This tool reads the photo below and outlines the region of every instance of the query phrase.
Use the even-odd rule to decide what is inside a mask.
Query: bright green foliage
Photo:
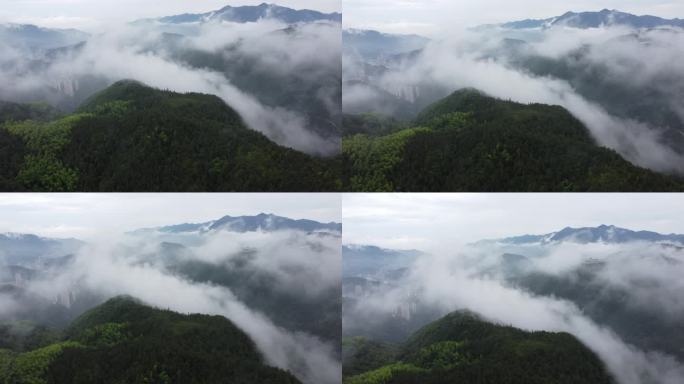
[[[4,128],[11,133],[22,138],[29,152],[24,159],[24,163],[16,179],[28,190],[37,191],[53,191],[58,192],[73,191],[78,180],[77,172],[73,169],[66,167],[60,159],[61,152],[68,142],[72,127],[81,119],[87,115],[82,114],[69,116],[52,122],[46,123],[29,120],[15,123],[7,123]]]
[[[103,323],[87,329],[80,333],[76,339],[82,344],[90,346],[103,347],[116,345],[130,337],[127,331],[128,325],[125,323]]]
[[[454,368],[466,358],[462,352],[464,344],[463,342],[451,341],[443,341],[428,346],[421,349],[415,359],[415,363],[422,368],[429,369],[449,369]]]
[[[79,343],[69,341],[55,344],[29,352],[18,355],[11,364],[9,377],[11,382],[24,384],[41,384],[49,382],[44,378],[49,367],[58,356],[66,350],[70,348],[79,348],[83,347]]]
[[[395,189],[392,173],[397,165],[401,162],[405,146],[412,137],[421,133],[428,133],[431,129],[423,128],[412,128],[403,130],[389,135],[377,138],[371,138],[365,135],[356,135],[343,141],[343,152],[347,161],[353,164],[349,173],[349,186],[352,191],[364,191],[368,192],[385,191],[391,191]]]
[[[345,377],[345,384],[368,384],[372,383],[395,384],[417,383],[432,384],[455,383],[484,384],[615,384],[597,356],[575,338],[567,333],[527,332],[516,328],[489,323],[468,312],[455,312],[422,328],[403,344],[393,360],[382,367],[365,373]],[[356,367],[345,367],[345,372],[353,371]]]
[[[107,102],[93,106],[93,114],[98,115],[106,115],[121,118],[125,116],[131,109],[132,101],[116,100],[111,101]]]
[[[17,177],[17,181],[22,184],[24,189],[37,192],[42,191],[65,192],[74,191],[78,177],[76,171],[66,167],[57,159],[50,157],[35,155],[26,155],[25,162]]]
[[[378,137],[354,135],[343,139],[343,183],[348,191],[475,191],[479,192],[500,191],[563,191],[572,192],[595,191],[684,191],[684,179],[677,177],[664,175],[635,166],[622,158],[614,151],[598,146],[585,126],[562,107],[537,104],[526,105],[492,98],[473,90],[461,90],[425,109],[414,121],[413,125],[427,128],[408,136],[399,149],[382,140],[399,133]],[[378,154],[392,152],[392,162],[378,161]],[[355,121],[348,117],[345,122]]]
[[[349,378],[344,380],[344,384],[390,384],[396,375],[407,374],[419,374],[424,373],[427,371],[411,364],[399,363],[395,363],[380,368],[373,371]]]
[[[459,130],[464,128],[469,121],[471,114],[463,112],[446,112],[448,113],[440,114],[432,118],[424,125],[438,129],[444,129]]]

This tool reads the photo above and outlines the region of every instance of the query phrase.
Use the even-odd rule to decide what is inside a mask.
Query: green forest
[[[426,108],[410,123],[400,122],[386,117],[370,114],[347,116],[343,119],[345,136],[342,151],[342,179],[345,191],[414,192],[432,191],[457,192],[464,191],[487,192],[511,191],[570,192],[647,191],[684,191],[684,179],[657,173],[631,164],[614,151],[597,145],[586,127],[562,107],[539,104],[523,104],[491,98],[475,90],[465,88]]]
[[[0,189],[7,191],[136,191],[147,192],[170,191],[335,191],[341,188],[339,177],[339,160],[318,158],[275,144],[262,134],[246,127],[240,116],[216,96],[192,93],[183,94],[153,89],[133,81],[120,81],[86,101],[73,114],[61,116],[45,105],[0,103]]]
[[[126,383],[185,384],[229,383],[242,384],[262,383],[295,384],[300,382],[288,372],[266,365],[250,338],[225,317],[194,314],[186,315],[147,306],[130,297],[117,297],[83,314],[68,327],[60,330],[34,326],[26,323],[0,324],[0,384],[97,383]]]
[[[371,341],[361,337],[345,339],[343,346],[344,359],[343,364],[344,384],[440,384],[449,383],[496,384],[614,384],[614,381],[596,355],[569,333],[528,332],[508,326],[498,325],[488,322],[469,312],[459,311],[450,314],[422,328],[400,345],[395,345]]]

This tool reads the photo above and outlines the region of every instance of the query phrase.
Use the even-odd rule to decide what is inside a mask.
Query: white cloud
[[[333,340],[325,340],[315,336],[307,329],[286,329],[278,325],[277,310],[267,314],[254,308],[254,303],[240,300],[229,288],[207,281],[197,281],[166,269],[165,259],[159,245],[162,240],[150,232],[143,236],[122,236],[108,232],[101,217],[95,226],[98,234],[77,253],[73,264],[49,272],[49,279],[28,281],[23,288],[32,294],[51,300],[57,295],[67,292],[105,298],[120,295],[130,295],[150,305],[183,313],[197,313],[226,316],[252,339],[268,364],[289,370],[306,384],[334,384],[341,382],[341,367]],[[242,273],[251,279],[257,276],[272,285],[275,292],[313,303],[332,292],[337,292],[341,277],[340,239],[291,231],[274,233],[235,233],[213,232],[200,237],[196,235],[191,242],[186,243],[186,261],[204,261],[217,271],[236,272],[227,265],[230,260],[239,259],[242,251],[250,250],[250,259],[239,263],[248,263],[248,270]],[[17,311],[26,312],[27,303],[8,299],[7,295],[0,295],[0,316],[10,316]],[[312,307],[312,316],[331,317],[321,306]],[[138,215],[130,213],[128,217],[158,213],[138,206]],[[151,198],[160,199],[161,195],[148,195],[150,199],[139,198],[138,204],[151,203]],[[172,210],[177,203],[167,199],[165,208]],[[280,199],[279,204],[287,204],[286,199]],[[239,199],[233,199],[232,204],[239,204]],[[268,196],[272,200],[278,200],[277,196]]]

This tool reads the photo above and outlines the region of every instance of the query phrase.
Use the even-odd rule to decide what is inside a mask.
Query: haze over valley
[[[511,326],[527,332],[568,333],[590,350],[596,357],[564,357],[569,365],[565,367],[552,357],[556,353],[570,353],[571,345],[560,336],[554,341],[543,338],[558,349],[544,349],[551,376],[545,379],[560,383],[563,369],[585,372],[573,382],[676,383],[684,378],[680,317],[683,309],[680,297],[684,289],[679,278],[684,260],[684,235],[627,229],[610,224],[587,227],[559,227],[554,231],[474,241],[477,231],[501,232],[506,228],[530,228],[564,220],[548,214],[567,214],[569,220],[577,220],[569,211],[580,209],[592,197],[553,195],[535,202],[535,216],[543,222],[533,224],[516,214],[535,199],[534,195],[482,196],[467,195],[423,198],[418,195],[394,199],[389,195],[383,195],[368,203],[349,197],[344,204],[352,208],[345,212],[345,245],[343,249],[343,321],[345,382],[364,383],[375,373],[392,372],[389,382],[400,383],[410,377],[421,377],[429,382],[440,382],[439,377],[469,377],[481,367],[491,375],[483,382],[496,382],[498,373],[519,383],[543,378],[545,370],[535,368],[534,351],[515,343],[520,337],[534,339],[538,334],[519,335],[498,343],[489,356],[483,350],[494,335],[503,336],[504,329],[484,331],[469,320],[469,312],[479,321],[502,326]],[[664,213],[674,195],[653,198],[651,205],[659,207],[648,216],[647,211],[617,212],[633,195],[600,198],[595,204],[604,204],[602,213],[611,212],[622,221],[649,221],[648,217],[673,224],[679,219]],[[466,343],[457,355],[444,358],[454,364],[442,371],[409,353],[417,353],[415,343],[426,343],[422,347],[447,340]],[[518,351],[519,365],[532,364],[526,373],[502,370],[516,354],[506,357],[509,346]],[[385,230],[367,231],[370,227],[382,228],[381,219],[372,219],[364,211],[369,209],[382,210],[389,219]],[[463,360],[464,353],[476,353],[493,361]],[[402,212],[401,207],[410,202],[416,206],[416,214]],[[358,245],[360,239],[366,239],[366,244],[395,244],[393,249],[375,245]],[[470,222],[468,212],[479,212],[483,217]],[[411,234],[411,227],[423,224],[426,228]],[[436,329],[442,327],[445,339],[436,338]],[[584,221],[598,220],[597,214],[588,214]],[[484,229],[467,229],[484,223]],[[445,217],[431,219],[436,212]]]
[[[60,377],[71,382],[83,377],[131,380],[138,375],[165,375],[176,381],[181,375],[172,359],[195,359],[206,368],[186,368],[185,374],[195,380],[215,382],[215,374],[241,381],[262,374],[264,382],[338,383],[340,379],[340,259],[341,223],[297,220],[271,214],[257,214],[245,216],[225,216],[196,224],[178,223],[168,226],[131,228],[123,234],[94,229],[86,240],[10,233],[0,236],[0,377],[9,381]],[[156,344],[158,337],[169,338],[158,350],[168,350],[167,354],[152,352],[137,365],[120,367],[113,376],[109,376],[106,360],[135,358],[138,343],[146,348]],[[217,315],[216,321],[196,315],[186,321],[197,321],[195,334],[163,329],[169,321],[184,321],[180,314]],[[212,358],[202,357],[204,333],[219,332],[225,343]],[[328,198],[321,197],[301,206],[302,211],[328,212]],[[25,360],[46,353],[32,372],[22,368]],[[113,196],[98,198],[104,207],[121,200]],[[230,355],[231,342],[234,350],[251,348],[253,352]],[[89,216],[101,219],[105,210],[99,206]],[[189,347],[175,350],[175,336]],[[191,207],[190,195],[175,197]],[[67,201],[51,198],[60,207]],[[183,217],[182,210],[174,210],[176,217]],[[131,338],[138,331],[145,339]],[[150,312],[146,321],[138,314]],[[128,216],[127,225],[134,225],[134,219]],[[249,205],[258,205],[258,198],[254,198]],[[2,208],[16,210],[22,205]],[[110,329],[116,336],[106,333],[104,328]],[[174,312],[155,312],[155,308]],[[146,212],[154,216],[154,207]],[[221,194],[228,203],[231,197]],[[282,203],[288,199],[274,198]]]
[[[426,20],[431,14],[437,30],[423,38],[409,22],[398,34],[354,27],[368,20],[350,18],[343,33],[343,110],[349,117],[345,122],[345,136],[361,133],[374,137],[403,132],[402,141],[410,148],[414,135],[427,136],[424,132],[406,131],[410,128],[440,129],[421,118],[435,108],[435,103],[463,89],[474,89],[488,97],[525,104],[559,105],[578,120],[578,131],[587,135],[589,145],[586,150],[612,150],[629,163],[617,166],[614,160],[596,160],[597,167],[628,168],[628,164],[674,177],[680,182],[684,167],[684,107],[681,103],[683,88],[681,67],[673,64],[682,60],[682,21],[673,14],[669,18],[627,13],[612,9],[588,9],[549,15],[545,18],[511,19],[496,23],[474,24],[474,21],[442,25],[435,5],[427,6],[416,16]],[[448,112],[469,114],[470,120],[445,124],[453,130],[460,127],[464,136],[469,123],[482,123],[478,115],[483,111],[480,105],[472,103],[451,108]],[[526,114],[520,106],[496,113],[504,125],[522,124],[531,130],[536,120],[524,121]],[[462,182],[456,186],[431,185],[431,190],[455,190],[459,188],[474,191],[492,190],[490,186],[482,182],[474,188]],[[554,134],[554,128],[564,125],[561,118],[546,112],[537,118],[549,119],[542,124],[549,136]],[[539,174],[530,160],[512,155],[512,160],[533,175]],[[351,156],[352,167],[356,166],[357,143],[350,139],[343,150]],[[578,190],[614,190],[592,180]],[[530,181],[523,181],[524,189],[499,185],[498,190],[538,190]],[[522,145],[500,139],[499,143],[511,152]],[[555,171],[575,183],[576,177],[558,166]],[[395,17],[410,21],[411,13],[397,10]],[[681,190],[681,186],[665,188],[651,181],[652,188]],[[405,189],[399,181],[392,179],[394,190]],[[540,141],[546,140],[544,131],[533,134]],[[475,172],[484,165],[476,163],[467,172]],[[467,13],[462,3],[454,3],[453,7]],[[540,150],[552,143],[533,143]],[[564,188],[560,183],[549,189],[557,191]],[[483,20],[482,16],[472,14],[473,20]],[[565,141],[566,150],[574,144]],[[495,132],[500,138],[505,132]],[[626,186],[613,189],[624,191]]]
[[[77,124],[89,134],[98,135],[103,129],[99,123],[82,122],[85,112],[98,117],[117,118],[116,125],[130,130],[99,141],[110,148],[125,147],[127,151],[151,152],[141,143],[130,146],[121,144],[137,134],[147,136],[161,135],[155,143],[165,153],[167,168],[180,166],[171,156],[187,150],[197,169],[193,171],[181,170],[176,173],[202,172],[238,173],[227,168],[247,163],[253,169],[260,167],[260,162],[268,163],[278,156],[294,156],[300,159],[284,161],[280,173],[298,172],[307,167],[321,168],[312,172],[320,180],[335,172],[333,164],[326,163],[326,159],[339,153],[341,116],[341,14],[261,3],[257,5],[225,6],[196,13],[166,14],[164,7],[157,7],[158,17],[138,17],[132,11],[125,22],[100,24],[86,32],[75,28],[53,28],[17,22],[26,18],[16,14],[0,18],[0,146],[11,158],[4,162],[16,164],[0,171],[1,178],[13,181],[4,190],[60,191],[73,190],[178,191],[178,187],[131,185],[107,178],[112,174],[101,165],[94,175],[80,175],[90,171],[64,156],[64,152],[74,153],[77,162],[87,159],[95,149],[90,145],[76,151],[65,150],[64,145],[79,142]],[[197,100],[182,113],[190,123],[177,116],[163,120],[152,108],[177,109],[179,104],[167,105],[148,99],[144,110],[135,117],[130,107],[141,99],[110,89],[123,81],[135,82],[158,91],[171,91],[198,99],[199,94],[216,96],[219,101]],[[204,185],[198,179],[191,190],[251,190],[306,191],[335,189],[334,182],[304,181],[301,186],[279,184],[269,175],[259,175],[260,186],[244,180],[225,180],[216,185]],[[41,126],[35,130],[50,131],[48,139],[61,143],[47,150],[43,141],[36,142],[10,124],[28,121],[60,125],[59,135]],[[230,125],[223,120],[216,124],[202,123],[219,104],[235,116]],[[220,147],[220,157],[204,144],[199,150],[187,148],[189,142],[207,140]],[[32,173],[58,173],[56,182],[46,181],[47,176],[32,180],[23,179],[22,171]],[[80,8],[77,4],[66,4],[55,13],[78,15]],[[88,109],[101,91],[109,94],[98,110]],[[95,186],[79,185],[79,180],[96,176]],[[51,150],[50,160],[34,158],[47,151]],[[216,130],[225,136],[215,140]],[[181,135],[192,135],[192,140],[182,139]],[[22,145],[32,147],[24,154]],[[128,160],[135,155],[120,154]],[[104,19],[106,15],[98,14],[96,20]],[[245,154],[250,159],[235,159]]]

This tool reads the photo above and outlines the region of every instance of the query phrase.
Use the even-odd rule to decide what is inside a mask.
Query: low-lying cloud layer
[[[85,293],[105,298],[124,294],[138,298],[151,305],[184,313],[198,313],[222,315],[228,318],[253,339],[269,364],[291,371],[305,383],[341,383],[339,353],[334,341],[315,336],[306,329],[287,329],[276,324],[270,316],[278,316],[254,309],[251,302],[242,302],[231,289],[223,285],[206,281],[182,272],[185,261],[207,263],[215,274],[229,274],[239,267],[248,269],[252,277],[262,276],[279,292],[313,302],[330,291],[338,292],[340,283],[340,236],[309,234],[297,231],[238,233],[217,231],[211,234],[157,235],[129,235],[119,238],[108,238],[92,241],[78,252],[74,260],[65,267],[51,271],[49,278],[26,282],[24,289],[30,294],[54,300],[55,295],[80,297]],[[22,308],[23,302],[3,302],[1,306],[0,315],[8,316]],[[323,318],[330,315],[317,306],[311,315]],[[0,300],[8,300],[5,296],[0,296]]]
[[[560,26],[548,29],[515,31],[494,27],[458,32],[438,37],[417,55],[409,55],[403,58],[386,58],[374,63],[384,68],[382,74],[375,73],[365,80],[366,86],[348,82],[359,79],[359,72],[368,74],[367,69],[359,66],[358,58],[346,57],[344,71],[345,85],[343,107],[346,111],[362,105],[384,111],[376,91],[378,87],[408,102],[419,101],[423,104],[437,99],[426,94],[431,90],[442,96],[464,87],[473,87],[495,97],[526,103],[543,103],[563,106],[587,126],[599,144],[616,150],[628,160],[638,165],[667,173],[684,173],[684,119],[682,97],[684,93],[684,68],[675,64],[681,61],[684,44],[684,31],[677,29],[633,30],[617,27],[583,30]]]
[[[339,151],[339,141],[334,135],[340,110],[339,57],[341,49],[340,26],[335,23],[311,23],[291,27],[272,20],[264,20],[259,22],[242,24],[220,22],[188,25],[166,25],[153,22],[139,22],[92,35],[84,45],[51,52],[17,49],[15,44],[0,43],[0,99],[11,101],[46,101],[57,105],[73,107],[93,92],[121,79],[133,79],[154,87],[181,92],[199,92],[217,95],[240,113],[249,127],[262,132],[277,143],[313,154],[328,155]],[[320,103],[322,111],[307,105],[285,107],[277,99],[286,86],[282,81],[277,84],[259,84],[260,77],[247,79],[250,84],[235,84],[246,79],[247,73],[228,73],[233,65],[248,62],[247,68],[255,73],[266,72],[273,78],[288,79],[293,87],[305,84],[315,89],[308,99],[302,99],[301,104]],[[289,99],[302,98],[301,90],[293,88]],[[317,114],[330,117],[326,123],[316,120],[312,110]]]
[[[650,243],[604,244],[582,244],[568,242],[542,246],[516,246],[487,245],[465,246],[458,251],[438,250],[417,260],[403,280],[391,281],[386,288],[368,291],[365,296],[356,297],[357,303],[345,311],[345,328],[363,329],[364,325],[358,323],[371,318],[384,318],[410,315],[420,317],[415,308],[431,308],[441,314],[461,309],[469,309],[492,321],[530,330],[562,331],[571,333],[598,354],[614,377],[622,384],[637,384],[648,383],[671,384],[680,383],[684,377],[684,363],[671,355],[655,349],[640,348],[624,339],[640,335],[621,334],[606,323],[594,320],[589,314],[592,310],[588,308],[580,309],[581,298],[563,298],[550,291],[533,291],[529,286],[528,276],[546,276],[553,279],[552,288],[563,290],[565,282],[576,291],[586,287],[589,282],[576,280],[590,276],[591,287],[598,287],[593,293],[597,300],[608,300],[610,293],[619,297],[618,305],[656,319],[659,324],[676,328],[684,312],[684,302],[681,298],[684,290],[680,277],[684,271],[684,255],[681,248]],[[665,345],[673,335],[663,333],[662,329],[649,329],[647,343],[658,342]],[[502,255],[512,253],[526,257],[512,256],[507,259]]]

